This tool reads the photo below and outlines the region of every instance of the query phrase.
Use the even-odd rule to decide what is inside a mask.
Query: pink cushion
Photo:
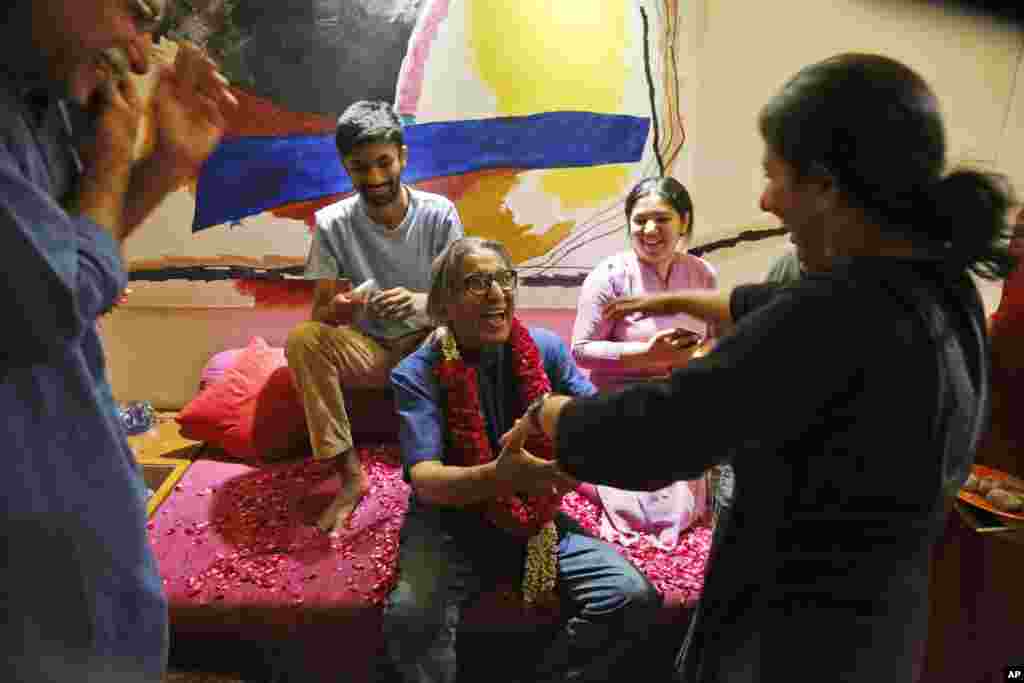
[[[199,387],[200,391],[222,379],[227,369],[234,365],[245,349],[240,348],[224,350],[211,357],[201,372]]]
[[[182,436],[216,445],[233,457],[249,460],[265,457],[280,457],[308,443],[304,412],[293,384],[292,375],[287,365],[283,349],[270,347],[261,337],[254,337],[246,348],[241,350],[234,363],[224,371],[221,380],[206,386],[176,417]]]

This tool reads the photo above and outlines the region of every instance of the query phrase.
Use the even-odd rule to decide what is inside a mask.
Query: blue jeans
[[[398,583],[390,595],[384,614],[383,626],[389,659],[406,683],[453,683],[456,679],[456,636],[462,609],[496,585],[521,576],[526,544],[464,513],[434,508],[412,501],[400,535]],[[609,669],[644,635],[661,605],[662,597],[646,578],[611,546],[587,535],[572,519],[561,515],[555,520],[559,532],[558,555],[558,587],[569,617],[555,638],[537,657],[536,673],[530,681],[606,681]]]

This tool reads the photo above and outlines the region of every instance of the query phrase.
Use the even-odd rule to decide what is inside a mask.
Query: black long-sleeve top
[[[686,681],[749,680],[784,680],[800,671],[813,680],[909,680],[915,650],[926,631],[929,549],[942,528],[944,493],[958,487],[972,462],[974,444],[986,413],[988,355],[980,301],[971,279],[932,262],[860,257],[836,266],[831,275],[811,276],[788,288],[749,286],[736,289],[730,302],[738,327],[709,354],[672,374],[670,379],[567,404],[558,422],[557,456],[566,471],[582,480],[630,489],[651,489],[669,481],[696,477],[713,464],[729,461],[736,472],[737,488],[732,517],[706,580],[703,619],[685,668]]]

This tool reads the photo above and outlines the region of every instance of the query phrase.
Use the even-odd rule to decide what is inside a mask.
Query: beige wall
[[[678,59],[688,145],[673,172],[690,187],[695,200],[697,243],[733,234],[744,228],[776,226],[778,220],[758,210],[762,148],[755,125],[758,109],[781,84],[801,66],[842,51],[880,52],[904,61],[922,73],[937,92],[947,122],[951,163],[970,162],[1009,174],[1019,188],[1024,185],[1024,139],[1024,97],[1017,86],[1024,40],[1020,33],[982,20],[951,15],[921,3],[878,0],[776,0],[766,3],[743,0],[694,0],[682,3],[684,19]],[[296,314],[233,309],[250,305],[227,283],[177,283],[136,283],[129,304],[104,321],[103,329],[117,398],[156,398],[163,407],[171,407],[195,385],[202,362],[214,351],[243,343],[255,333],[279,339]],[[193,200],[185,192],[171,197],[127,247],[128,258],[237,252],[237,234],[223,225],[193,236],[188,230]],[[244,229],[251,254],[305,255],[310,240],[303,224],[260,216],[247,222]],[[785,238],[715,252],[711,257],[726,285],[762,277],[773,259],[785,249]],[[523,290],[523,305],[574,307],[577,292],[572,289]],[[996,306],[999,286],[985,285],[983,292],[989,310]],[[179,304],[201,308],[178,309]],[[230,307],[203,310],[202,306]]]
[[[283,346],[289,329],[306,317],[306,312],[298,309],[259,310],[249,307],[225,307],[179,308],[135,306],[117,309],[101,320],[100,329],[107,355],[109,376],[116,400],[148,400],[159,410],[173,410],[184,406],[196,393],[202,369],[213,354],[226,349],[244,347],[253,336],[261,336],[273,346]]]
[[[923,75],[938,95],[947,127],[949,165],[965,163],[1008,174],[1015,185],[1024,192],[1024,88],[1016,87],[1023,68],[1024,33],[980,18],[958,15],[920,2],[895,2],[888,0],[834,0],[830,2],[779,0],[769,3],[705,0],[702,15],[694,18],[702,27],[694,44],[695,72],[698,76],[696,104],[689,116],[689,137],[697,140],[689,167],[677,175],[686,176],[697,205],[697,242],[734,234],[745,227],[775,227],[779,221],[756,207],[763,182],[761,163],[763,146],[756,129],[757,112],[777,88],[804,65],[844,51],[877,52],[904,61]],[[712,254],[710,259],[718,267],[723,284],[730,285],[762,276],[785,245],[785,237]],[[997,306],[1000,285],[979,282],[988,309]]]
[[[697,99],[698,118],[692,135],[698,139],[692,184],[699,206],[698,227],[711,232],[732,232],[735,227],[753,223],[776,223],[757,209],[756,202],[762,183],[761,163],[762,145],[755,128],[758,110],[783,83],[802,66],[844,51],[878,52],[900,60],[919,71],[937,92],[947,125],[951,162],[974,161],[993,165],[1011,134],[1022,135],[1018,124],[1009,135],[1003,130],[1022,45],[1021,35],[980,20],[967,19],[912,2],[776,0],[770,3],[709,1],[705,32],[698,59],[700,82]],[[1024,185],[1024,165],[1003,170],[1018,172],[1018,183]]]

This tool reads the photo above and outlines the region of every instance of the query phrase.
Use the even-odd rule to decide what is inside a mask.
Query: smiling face
[[[343,158],[343,164],[353,184],[354,188],[367,203],[376,208],[386,207],[401,199],[401,174],[405,167],[407,158],[407,148],[393,143],[371,142],[356,146],[350,153]]]
[[[826,222],[824,212],[818,208],[816,183],[799,181],[795,170],[766,145],[763,163],[765,176],[765,185],[760,201],[761,209],[777,216],[790,231],[790,238],[795,247],[802,270],[806,272],[819,272],[828,270],[830,261],[827,248]]]
[[[511,322],[515,309],[516,289],[502,289],[497,281],[493,281],[483,294],[470,291],[467,282],[471,282],[476,274],[492,275],[511,268],[498,254],[489,250],[479,250],[466,255],[463,260],[460,288],[445,307],[446,318],[461,348],[467,350],[477,350],[487,346],[502,344],[508,340],[511,329]]]
[[[629,222],[631,243],[635,253],[641,261],[657,266],[669,262],[675,257],[677,246],[684,235],[689,233],[689,215],[681,216],[669,202],[654,192],[639,198],[633,207]]]

